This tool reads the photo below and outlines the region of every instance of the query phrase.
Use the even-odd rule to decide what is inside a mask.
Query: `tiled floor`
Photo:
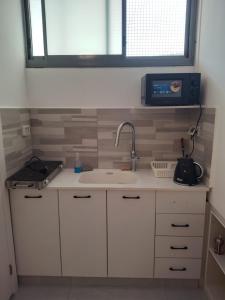
[[[207,299],[203,291],[200,289],[193,288],[165,287],[140,288],[126,287],[79,287],[67,287],[63,286],[59,287],[53,286],[25,286],[20,288],[17,294],[13,298],[13,300],[207,300]]]

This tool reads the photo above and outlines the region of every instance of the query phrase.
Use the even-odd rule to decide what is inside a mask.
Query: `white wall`
[[[141,79],[146,73],[181,72],[192,72],[196,71],[195,66],[191,67],[137,68],[96,68],[88,69],[84,68],[50,69],[26,69],[27,81],[27,90],[30,108],[49,108],[53,107],[62,108],[110,108],[137,107],[141,107]],[[199,29],[197,35],[196,56],[196,61],[198,61],[199,35]],[[202,0],[199,0],[200,8]],[[201,8],[198,13],[201,14]]]
[[[110,108],[133,107],[141,107],[141,79],[143,75],[147,73],[180,72],[192,72],[196,71],[195,65],[192,67],[180,67],[148,68],[97,68],[89,69],[83,68],[59,69],[26,69],[27,81],[27,90],[30,108],[49,108],[53,107],[78,108]],[[196,62],[198,61],[199,35],[198,29],[197,40]],[[202,0],[199,0],[200,8]],[[198,13],[201,14],[201,8]]]
[[[169,68],[108,68],[86,69],[27,69],[27,81],[29,102],[30,106],[35,108],[46,107],[63,107],[67,108],[74,107],[91,108],[100,107],[104,108],[121,107],[136,107],[141,105],[141,78],[145,73],[152,72],[190,72],[194,70],[194,67],[173,67]]]
[[[211,196],[211,202],[220,213],[225,217],[225,144],[225,16],[225,0],[202,0],[203,7],[202,14],[201,35],[199,57],[199,70],[203,73],[205,85],[205,103],[208,105],[214,105],[218,106],[217,113],[217,125],[215,145],[213,155],[214,187]]]
[[[23,34],[20,0],[0,0],[0,78],[0,108],[7,107],[27,107],[26,87],[25,80],[26,79],[24,66],[25,66]],[[13,276],[9,277],[7,273],[4,277],[11,289],[11,293],[16,292],[17,284],[15,260],[10,215],[10,209],[9,205],[8,192],[5,186],[6,171],[5,168],[5,159],[4,155],[2,131],[0,129],[0,189],[1,194],[0,201],[1,217],[4,213],[4,221],[6,230],[6,234],[8,253],[1,259],[4,259],[7,266],[7,272],[8,272],[8,265],[12,264],[14,272]],[[1,119],[0,121],[0,128],[2,128]],[[0,285],[4,283],[1,281]],[[5,254],[1,252],[2,255]]]
[[[0,107],[22,107],[27,106],[26,95],[25,81],[24,56],[24,47],[23,36],[20,0],[1,0],[0,3],[0,72]]]
[[[16,292],[17,288],[17,282],[16,267],[13,241],[11,221],[10,211],[9,196],[8,191],[5,186],[6,170],[3,142],[2,132],[0,129],[0,211],[0,218],[4,217],[3,218],[0,223],[1,228],[0,229],[0,234],[5,236],[1,237],[6,240],[6,245],[0,244],[1,249],[0,254],[1,254],[0,265],[1,272],[0,281],[0,300],[8,300],[1,298],[4,288],[6,293],[11,295]],[[11,277],[9,274],[9,269],[8,267],[10,263],[13,268],[13,274]],[[2,128],[2,123],[0,118],[0,128]],[[6,286],[1,285],[8,285],[6,290]]]

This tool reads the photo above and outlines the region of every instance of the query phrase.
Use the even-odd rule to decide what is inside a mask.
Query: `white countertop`
[[[73,169],[65,169],[51,181],[47,187],[47,189],[76,189],[85,190],[89,189],[94,190],[134,190],[138,189],[147,190],[173,191],[194,191],[192,192],[201,191],[205,192],[210,190],[206,185],[202,184],[197,185],[192,187],[180,185],[174,183],[172,178],[155,178],[151,170],[139,170],[134,173],[137,177],[137,182],[130,184],[94,184],[80,183],[79,178],[82,173],[78,174],[73,173]]]

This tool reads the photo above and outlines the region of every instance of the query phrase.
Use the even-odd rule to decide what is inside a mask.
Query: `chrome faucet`
[[[115,147],[118,147],[119,144],[120,134],[124,126],[129,126],[131,128],[132,132],[132,141],[131,158],[131,169],[132,171],[136,171],[136,162],[138,158],[137,154],[136,154],[135,137],[135,130],[134,125],[130,122],[129,122],[125,121],[127,122],[122,122],[118,127],[116,136]]]

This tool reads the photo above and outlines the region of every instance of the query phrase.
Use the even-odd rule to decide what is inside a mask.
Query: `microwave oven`
[[[142,79],[142,97],[142,104],[148,106],[175,106],[192,105],[196,105],[200,104],[200,97],[201,73],[174,73],[168,74],[146,74]]]

